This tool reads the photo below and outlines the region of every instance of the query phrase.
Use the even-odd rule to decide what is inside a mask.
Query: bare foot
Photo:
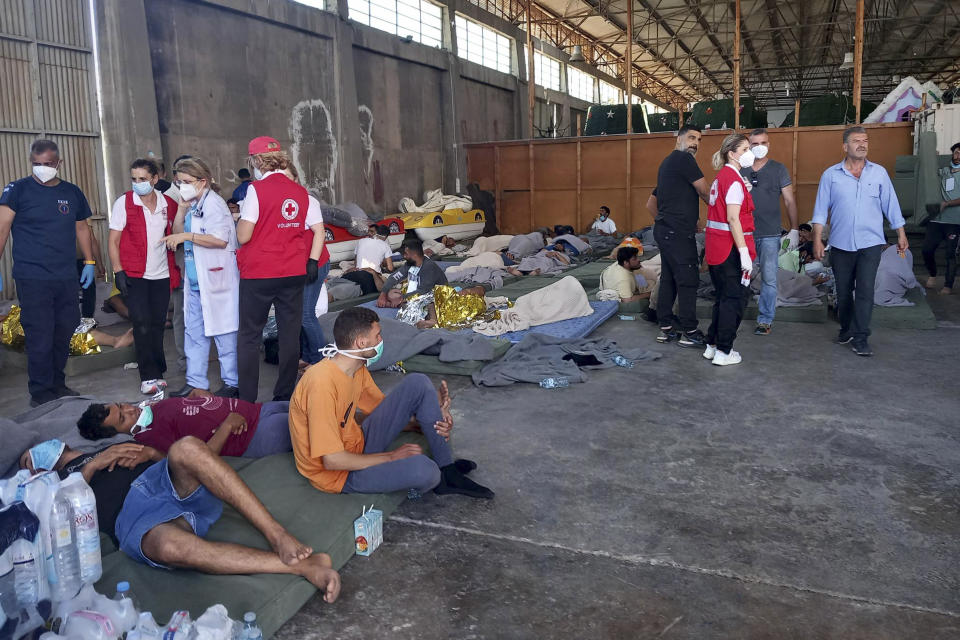
[[[952,294],[952,288],[948,287],[944,287],[940,289],[939,294],[942,295],[948,295]]]
[[[507,272],[512,275],[517,276],[522,276],[522,274],[519,270],[514,267],[510,266],[512,267],[507,267]]]
[[[324,600],[329,603],[333,603],[339,595],[341,586],[339,573],[331,568],[330,557],[326,554],[320,553],[304,559],[298,566],[299,574],[310,582],[319,590],[324,592]]]
[[[313,552],[312,548],[301,543],[284,529],[282,529],[275,535],[268,538],[272,548],[286,565],[296,565],[297,563],[310,557]]]
[[[929,288],[931,289],[935,288],[936,282],[936,278],[932,276],[927,279],[925,284],[925,288]]]
[[[117,338],[113,348],[120,348],[129,346],[134,343],[133,330],[132,328]]]

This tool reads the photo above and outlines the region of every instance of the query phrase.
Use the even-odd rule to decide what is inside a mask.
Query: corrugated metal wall
[[[94,213],[94,231],[105,248],[107,228],[99,123],[96,99],[93,52],[88,0],[0,0],[0,183],[4,184],[30,174],[29,145],[39,137],[51,138],[59,145],[63,164],[60,175],[64,179],[76,183],[84,192]],[[2,298],[9,299],[15,295],[11,274],[12,262],[9,245],[0,260],[0,277],[3,281]]]

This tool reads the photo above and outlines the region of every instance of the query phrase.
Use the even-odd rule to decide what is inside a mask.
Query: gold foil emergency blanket
[[[477,321],[483,318],[487,310],[486,302],[483,296],[472,294],[461,294],[452,287],[444,285],[436,285],[433,290],[433,296],[436,308],[437,322],[439,327],[447,329],[457,329],[470,326]]]
[[[0,324],[0,343],[16,349],[24,348],[25,338],[20,319],[20,307],[14,304],[10,310],[9,314]]]
[[[8,316],[0,324],[0,343],[19,350],[23,349],[25,345],[25,336],[20,319],[21,310],[19,306],[13,305]],[[101,353],[100,348],[93,336],[89,333],[75,334],[71,337],[69,345],[69,354],[75,356]]]

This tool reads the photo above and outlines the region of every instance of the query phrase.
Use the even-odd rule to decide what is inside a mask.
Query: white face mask
[[[40,182],[45,183],[55,178],[58,172],[58,168],[41,165],[36,165],[32,167],[33,174]]]
[[[738,159],[739,163],[742,168],[746,168],[751,167],[755,160],[755,156],[753,152],[748,149]]]
[[[180,194],[184,201],[190,201],[195,199],[199,195],[196,187],[194,184],[186,183],[182,183],[179,188]]]
[[[319,351],[324,358],[329,358],[339,353],[340,354],[351,359],[362,360],[368,365],[372,365],[379,360],[383,353],[384,344],[382,339],[376,346],[362,349],[356,349],[346,350],[340,349],[334,344],[330,344],[324,347]],[[375,355],[371,357],[358,356],[353,354],[368,351],[372,348],[375,350]]]
[[[756,159],[762,159],[766,157],[768,153],[769,149],[767,145],[759,144],[751,149]]]

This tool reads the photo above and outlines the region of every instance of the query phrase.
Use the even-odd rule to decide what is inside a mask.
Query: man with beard
[[[444,285],[448,282],[443,270],[438,264],[425,256],[423,250],[423,243],[417,239],[410,238],[404,241],[401,247],[401,254],[405,261],[397,270],[386,279],[377,303],[377,307],[398,308],[403,302],[405,297],[417,294],[423,294],[432,292],[435,285]],[[400,287],[405,279],[407,285]]]
[[[657,305],[661,331],[657,339],[661,344],[676,341],[680,347],[704,347],[704,337],[698,326],[696,315],[696,293],[699,282],[699,256],[695,237],[699,218],[698,198],[709,204],[709,187],[694,157],[701,141],[701,131],[696,125],[686,124],[679,130],[675,149],[663,161],[659,167],[657,185],[646,205],[655,218],[654,236],[660,251],[662,267]],[[678,308],[678,315],[671,313],[676,299]]]

